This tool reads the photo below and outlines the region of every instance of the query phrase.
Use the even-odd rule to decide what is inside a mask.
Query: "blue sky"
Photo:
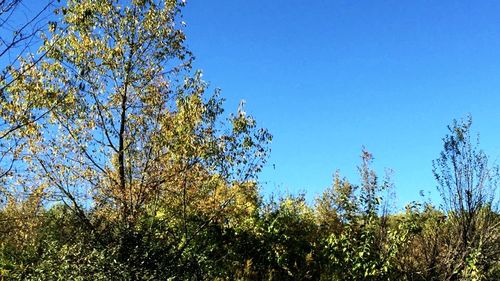
[[[363,145],[375,155],[374,167],[382,174],[386,167],[393,169],[399,206],[419,198],[419,190],[430,191],[436,200],[435,184],[432,174],[432,160],[438,157],[446,127],[453,119],[472,114],[474,122],[473,129],[481,134],[482,146],[494,161],[500,154],[498,122],[500,113],[500,1],[308,1],[290,0],[254,1],[232,0],[196,1],[190,0],[184,11],[189,47],[197,57],[195,67],[204,70],[204,77],[214,87],[222,87],[226,110],[235,111],[241,98],[247,101],[246,110],[274,134],[269,164],[261,175],[264,192],[307,192],[310,199],[330,185],[335,169],[355,181],[360,152]]]

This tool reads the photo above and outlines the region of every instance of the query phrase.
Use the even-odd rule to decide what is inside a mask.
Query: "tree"
[[[471,278],[468,272],[471,266],[486,274],[493,264],[498,263],[499,249],[499,241],[498,233],[500,225],[493,214],[499,210],[494,209],[496,205],[495,198],[497,174],[497,168],[490,165],[487,156],[479,147],[479,139],[475,143],[471,139],[471,130],[472,120],[470,116],[466,119],[461,121],[454,120],[452,125],[448,127],[449,133],[443,140],[444,147],[439,158],[433,161],[433,170],[449,221],[452,225],[452,234],[450,238],[448,251],[450,278]],[[470,260],[478,255],[482,258],[471,265]]]
[[[328,189],[318,201],[317,212],[323,216],[323,222],[326,215],[322,212],[329,210],[330,216],[336,219],[328,229],[332,229],[332,232],[323,233],[324,255],[327,261],[324,267],[324,274],[334,280],[348,279],[353,280],[387,280],[398,279],[396,264],[397,255],[408,242],[413,231],[413,224],[409,221],[403,220],[397,221],[396,226],[388,225],[388,214],[384,206],[384,192],[392,188],[392,184],[388,175],[384,181],[380,182],[376,173],[371,167],[374,156],[363,148],[361,156],[362,162],[358,169],[360,174],[361,184],[355,185],[340,177],[339,173],[335,174],[332,188]]]
[[[192,55],[185,47],[180,11],[185,1],[163,0],[69,0],[67,6],[57,10],[60,20],[52,25],[40,50],[46,54],[39,64],[33,65],[24,59],[19,70],[14,70],[13,75],[22,74],[9,88],[16,98],[11,104],[12,110],[20,112],[30,103],[30,114],[48,112],[30,124],[30,140],[23,153],[29,172],[18,176],[18,189],[41,189],[47,199],[59,201],[69,208],[90,233],[102,233],[95,242],[116,245],[117,259],[138,276],[147,270],[160,270],[156,267],[184,265],[178,267],[179,271],[189,272],[199,262],[186,253],[212,223],[224,220],[231,213],[246,212],[239,206],[246,196],[256,193],[256,178],[265,160],[271,135],[265,130],[257,127],[254,119],[246,114],[242,104],[236,114],[229,116],[229,125],[221,125],[222,103],[217,90],[212,96],[206,93],[208,85],[202,80],[201,72],[191,72]],[[155,269],[139,267],[149,259],[149,253],[141,248],[162,245],[163,262],[151,265]],[[155,227],[166,231],[155,237]]]

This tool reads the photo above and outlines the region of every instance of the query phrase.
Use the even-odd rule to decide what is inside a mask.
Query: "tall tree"
[[[162,272],[162,276],[171,276],[172,272],[204,274],[204,270],[199,261],[204,254],[210,229],[233,225],[246,214],[255,212],[257,197],[257,175],[265,161],[271,136],[266,130],[258,128],[254,119],[245,113],[243,105],[223,123],[222,101],[217,90],[210,95],[200,72],[191,70],[192,55],[186,48],[180,11],[186,1],[164,0],[69,0],[66,6],[56,10],[57,19],[51,23],[49,32],[43,35],[43,44],[39,51],[44,56],[34,65],[32,56],[22,57],[19,69],[10,69],[10,75],[15,78],[8,88],[12,98],[3,106],[6,118],[13,116],[27,118],[26,125],[14,134],[29,140],[20,152],[26,172],[17,175],[10,185],[13,189],[39,195],[48,200],[60,202],[89,234],[73,246],[78,248],[85,262],[91,258],[97,244],[109,251],[102,254],[120,265],[120,271],[133,280]],[[57,247],[42,262],[49,264],[62,257],[67,257],[66,262],[74,261],[75,255]],[[87,245],[94,234],[96,245]],[[44,202],[37,197],[33,202]],[[108,267],[104,274],[111,274]]]
[[[245,115],[242,107],[231,119],[232,130],[219,126],[218,117],[222,114],[221,101],[217,94],[206,97],[207,84],[201,80],[201,72],[191,76],[191,53],[185,48],[180,11],[185,1],[163,0],[141,0],[127,1],[105,0],[69,0],[66,7],[57,10],[62,20],[52,26],[50,34],[46,36],[41,51],[47,55],[36,67],[25,63],[21,70],[26,74],[12,85],[11,90],[16,93],[17,99],[13,106],[22,107],[27,101],[35,104],[31,112],[50,109],[49,113],[35,123],[27,158],[32,173],[21,180],[21,184],[46,187],[46,192],[60,199],[74,210],[91,227],[84,210],[91,207],[109,216],[114,215],[118,220],[132,222],[145,211],[145,206],[168,196],[176,198],[183,214],[187,213],[198,197],[214,196],[215,190],[223,186],[230,187],[237,182],[252,181],[261,166],[267,150],[265,144],[271,137],[265,130],[257,130],[254,119]],[[216,206],[223,207],[227,205],[220,202]]]

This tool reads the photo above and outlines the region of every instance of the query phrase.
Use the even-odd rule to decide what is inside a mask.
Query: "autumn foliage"
[[[37,53],[24,53],[17,66],[4,69],[10,80],[1,79],[0,123],[0,280],[367,280],[500,280],[500,216],[497,208],[496,169],[472,139],[470,119],[453,122],[444,141],[443,151],[434,164],[434,172],[444,204],[442,208],[427,202],[413,202],[402,212],[391,212],[388,193],[394,188],[389,175],[380,177],[372,168],[373,155],[362,149],[358,183],[335,172],[332,185],[313,204],[307,203],[303,195],[286,195],[265,200],[259,189],[258,177],[270,151],[271,134],[244,111],[244,102],[233,115],[224,113],[220,90],[210,90],[200,71],[192,70],[193,54],[186,48],[181,11],[186,1],[166,0],[69,0],[54,11],[54,19],[40,36],[43,41]]]

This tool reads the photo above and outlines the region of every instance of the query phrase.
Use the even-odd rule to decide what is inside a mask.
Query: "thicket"
[[[389,176],[379,176],[371,167],[373,156],[362,149],[358,181],[351,181],[336,172],[332,185],[312,204],[307,204],[304,196],[289,195],[265,201],[259,192],[258,175],[266,161],[272,136],[241,108],[225,119],[219,92],[209,93],[199,71],[191,70],[193,56],[185,46],[181,10],[185,1],[165,0],[70,0],[57,10],[46,31],[40,35],[43,42],[36,54],[24,53],[20,61],[5,68],[1,81],[0,108],[0,280],[362,280],[500,280],[500,215],[498,211],[497,171],[474,139],[470,118],[453,122],[443,141],[443,151],[432,165],[443,203],[439,208],[429,203],[411,202],[403,213],[390,212],[391,206],[386,194],[394,187]]]

